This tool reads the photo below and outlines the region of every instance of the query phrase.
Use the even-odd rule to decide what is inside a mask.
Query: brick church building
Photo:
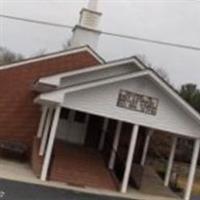
[[[107,62],[95,52],[101,32],[97,27],[102,14],[97,9],[97,0],[90,0],[87,8],[81,10],[79,23],[73,28],[73,35],[69,43],[69,48],[65,51],[49,54],[0,67],[0,90],[1,94],[0,103],[0,143],[5,144],[22,144],[26,146],[26,155],[36,176],[43,181],[57,181],[64,182],[70,185],[81,187],[91,187],[108,190],[119,191],[123,194],[129,192],[130,188],[137,188],[136,195],[141,187],[149,181],[145,177],[145,169],[151,173],[151,169],[145,166],[148,149],[151,137],[155,132],[160,131],[170,135],[172,139],[172,146],[166,169],[166,173],[162,188],[169,190],[169,186],[178,138],[186,137],[194,140],[194,148],[192,156],[187,185],[185,189],[184,200],[190,200],[192,188],[194,180],[200,146],[200,115],[177,94],[174,89],[170,86],[152,70],[146,67],[137,57],[133,57]],[[159,199],[167,194],[162,193],[153,199]],[[174,195],[171,195],[168,199],[180,199]]]

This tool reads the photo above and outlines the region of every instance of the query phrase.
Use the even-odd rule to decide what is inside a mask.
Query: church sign
[[[148,96],[141,94],[136,93],[125,90],[120,90],[118,98],[117,106],[123,108],[131,110],[140,112],[151,115],[156,115],[157,113],[158,106],[159,102],[158,98],[156,98]]]

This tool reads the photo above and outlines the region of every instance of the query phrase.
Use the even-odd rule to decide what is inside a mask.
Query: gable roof
[[[35,100],[36,102],[47,101],[54,101],[54,99],[56,103],[62,103],[65,94],[68,93],[74,92],[87,89],[104,85],[114,83],[125,80],[128,80],[133,78],[137,78],[145,76],[149,77],[155,82],[168,94],[178,103],[182,106],[182,107],[188,114],[192,116],[192,118],[200,124],[200,115],[197,111],[178,95],[178,93],[174,90],[156,73],[152,70],[151,69],[147,69],[141,71],[114,77],[108,78],[109,79],[99,80],[82,84],[76,85],[69,87],[58,89],[51,92],[45,93],[38,96]],[[51,97],[56,97],[54,98]]]
[[[2,70],[11,69],[9,68],[19,67],[24,65],[29,64],[36,62],[45,60],[55,58],[62,56],[70,55],[70,54],[82,52],[86,51],[94,57],[98,61],[103,64],[105,63],[105,60],[101,57],[91,48],[87,45],[78,47],[72,48],[70,48],[66,50],[53,53],[51,53],[44,55],[31,58],[16,62],[6,65],[4,65],[0,66],[0,71]]]

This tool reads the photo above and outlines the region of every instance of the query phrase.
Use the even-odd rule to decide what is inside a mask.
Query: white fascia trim
[[[171,88],[163,81],[162,80],[162,79],[157,76],[154,72],[150,71],[149,74],[153,80],[155,80],[163,89],[179,103],[180,103],[180,104],[183,108],[186,111],[193,116],[196,121],[200,124],[200,114],[191,106],[186,102]]]
[[[49,85],[56,87],[59,87],[61,81],[60,78],[56,77],[51,77],[47,78],[40,78],[39,80],[35,85],[37,88],[37,84],[38,85],[42,84]]]
[[[103,80],[95,82],[83,84],[84,85],[75,86],[58,90],[43,94],[40,94],[37,99],[36,102],[39,100],[50,100],[50,96],[52,95],[56,95],[58,101],[55,101],[58,103],[62,103],[64,98],[64,95],[67,93],[69,93],[91,88],[107,84],[114,83],[119,81],[128,80],[126,79],[137,78],[146,75],[148,75],[149,71],[148,70],[144,70],[146,71],[143,71],[131,73],[127,75],[119,76]]]
[[[144,70],[145,68],[141,63],[136,60],[137,59],[133,57],[118,61],[113,61],[109,63],[102,65],[95,65],[97,66],[82,69],[69,72],[66,72],[50,76],[41,78],[39,79],[38,83],[50,84],[50,85],[54,84],[57,88],[60,85],[61,81],[62,78],[66,78],[71,76],[78,75],[85,73],[93,72],[109,68],[116,66],[119,66],[125,64],[134,63],[140,68],[138,69]]]
[[[52,53],[51,55],[44,56],[37,58],[35,58],[31,59],[31,58],[27,60],[15,63],[6,65],[0,67],[0,70],[4,70],[16,67],[18,67],[32,63],[44,60],[55,58],[62,56],[71,55],[69,54],[77,53],[85,51],[89,52],[89,53],[97,59],[100,63],[104,64],[105,62],[104,60],[99,57],[96,53],[87,46],[81,46],[83,47],[68,49],[64,52],[58,53],[60,52],[56,53]]]

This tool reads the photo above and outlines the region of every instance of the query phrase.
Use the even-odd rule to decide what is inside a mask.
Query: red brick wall
[[[43,156],[39,156],[40,141],[41,143],[40,139],[39,139],[35,137],[34,136],[33,143],[31,158],[31,166],[33,171],[37,177],[40,177],[42,167],[43,161]]]
[[[89,148],[81,146],[74,145],[70,145],[62,141],[56,140],[54,146],[54,150],[52,154],[50,167],[49,170],[49,174],[48,179],[54,181],[63,182],[73,186],[86,187],[102,188],[103,189],[116,190],[117,183],[114,181],[112,176],[108,169],[100,153],[96,150]]]
[[[36,96],[36,92],[32,91],[32,87],[35,81],[42,76],[46,76],[66,71],[74,70],[98,64],[98,61],[91,55],[87,51],[68,55],[32,63],[8,69],[0,70],[0,133],[0,140],[10,140],[22,142],[28,145],[30,150],[33,140],[35,134],[36,134],[40,117],[40,111],[39,106],[33,103],[33,101]]]

